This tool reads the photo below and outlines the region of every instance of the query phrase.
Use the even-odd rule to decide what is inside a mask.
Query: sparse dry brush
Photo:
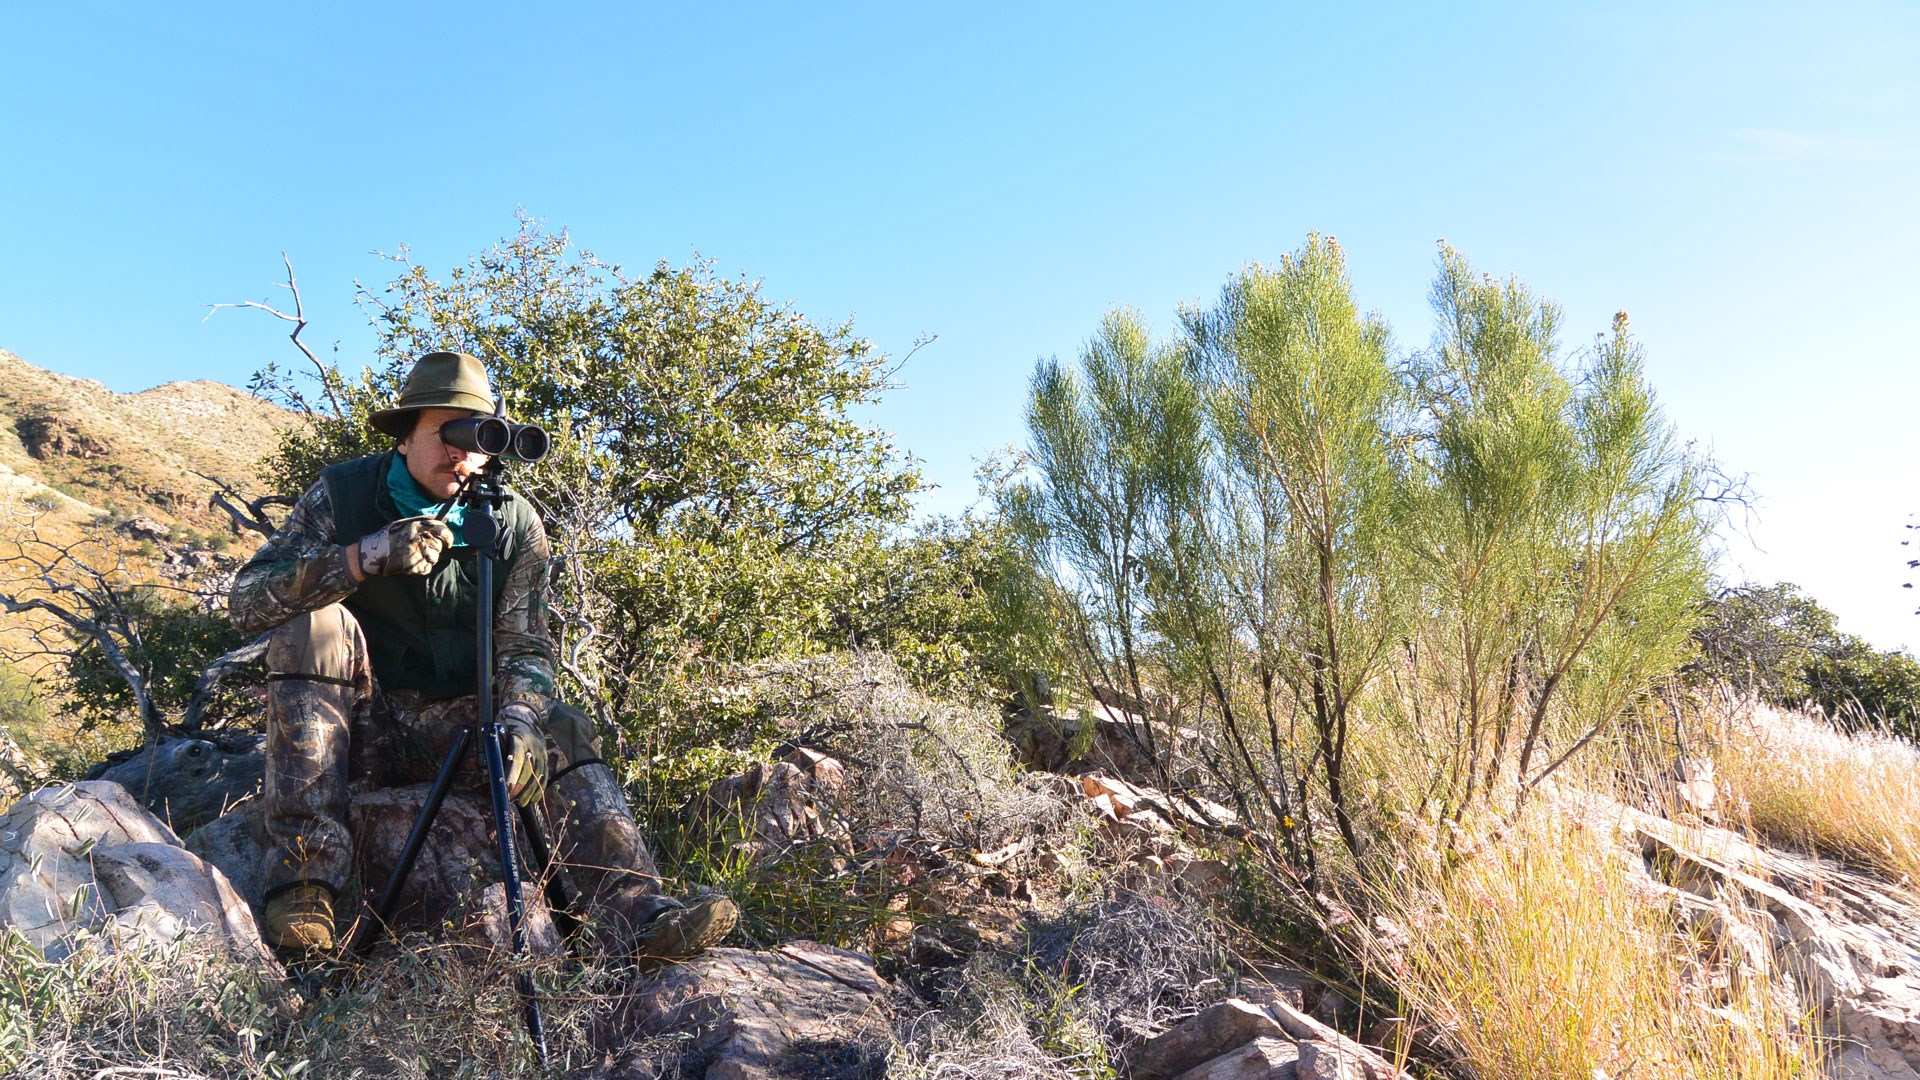
[[[1868,866],[1910,887],[1920,881],[1920,753],[1911,742],[1869,729],[1845,734],[1820,718],[1756,703],[1724,702],[1713,706],[1702,733],[1714,739],[1714,761],[1733,808],[1756,833],[1774,842]]]

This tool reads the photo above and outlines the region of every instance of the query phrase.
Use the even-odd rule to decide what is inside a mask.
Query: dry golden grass
[[[1773,1078],[1821,1075],[1818,1046],[1798,1032],[1801,1020],[1774,1002],[1765,983],[1749,982],[1738,1011],[1715,999],[1691,943],[1678,931],[1670,908],[1636,886],[1619,846],[1601,831],[1543,809],[1511,833],[1448,870],[1441,859],[1423,859],[1392,880],[1381,900],[1403,928],[1373,935],[1371,949],[1419,1023],[1427,1026],[1481,1080],[1623,1077]]]
[[[107,1076],[288,1078],[349,1076],[494,1078],[555,1075],[597,1063],[601,1055],[590,1043],[587,1027],[613,997],[618,975],[601,963],[537,964],[555,1070],[539,1070],[524,1031],[509,964],[412,939],[369,960],[319,973],[306,993],[251,966],[236,964],[215,946],[194,937],[166,946],[120,952],[88,947],[53,963],[13,934],[0,930],[0,1076],[77,1080]]]
[[[1712,719],[1717,742],[1716,771],[1735,813],[1743,815],[1754,832],[1777,842],[1862,863],[1908,884],[1920,882],[1920,752],[1909,742],[1870,732],[1847,735],[1819,718],[1760,705],[1726,707]]]

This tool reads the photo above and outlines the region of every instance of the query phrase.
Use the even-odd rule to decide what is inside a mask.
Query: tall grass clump
[[[1452,866],[1432,852],[1410,856],[1399,876],[1379,878],[1375,899],[1394,919],[1395,932],[1370,936],[1369,949],[1415,1020],[1480,1080],[1531,1080],[1538,1077],[1658,1076],[1773,1078],[1820,1076],[1820,1047],[1781,995],[1762,979],[1735,980],[1739,999],[1727,1000],[1696,943],[1677,931],[1674,913],[1654,892],[1638,887],[1624,851],[1602,826],[1567,818],[1532,815],[1513,834]]]
[[[1777,842],[1870,866],[1909,884],[1920,882],[1920,751],[1911,742],[1869,729],[1845,733],[1819,717],[1760,704],[1737,703],[1724,707],[1717,726],[1716,772],[1734,806],[1755,832]]]
[[[97,945],[83,948],[60,960],[49,960],[23,938],[9,929],[0,930],[0,1076],[45,1077],[51,1080],[111,1075],[131,1062],[142,1062],[153,1075],[283,1077],[298,1075],[305,1067],[302,1057],[288,1052],[284,1039],[299,1009],[296,995],[257,969],[234,963],[222,948],[204,949],[189,941],[147,952],[114,951]]]

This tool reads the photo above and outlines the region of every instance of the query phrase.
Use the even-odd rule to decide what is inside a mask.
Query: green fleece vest
[[[384,690],[413,690],[435,699],[458,697],[476,692],[477,551],[470,547],[449,548],[429,574],[368,577],[343,603],[358,618],[367,640],[374,677]],[[386,479],[394,451],[333,465],[322,472],[333,510],[336,543],[349,544],[402,517],[388,491]],[[493,588],[496,610],[509,574],[532,527],[533,512],[522,498],[511,499],[498,511],[506,538],[501,559],[495,563]]]

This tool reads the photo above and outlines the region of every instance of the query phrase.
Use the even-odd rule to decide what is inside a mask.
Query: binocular
[[[439,428],[439,437],[444,443],[462,450],[526,462],[535,462],[545,457],[551,448],[549,434],[536,425],[516,423],[497,416],[478,416],[447,422]]]

